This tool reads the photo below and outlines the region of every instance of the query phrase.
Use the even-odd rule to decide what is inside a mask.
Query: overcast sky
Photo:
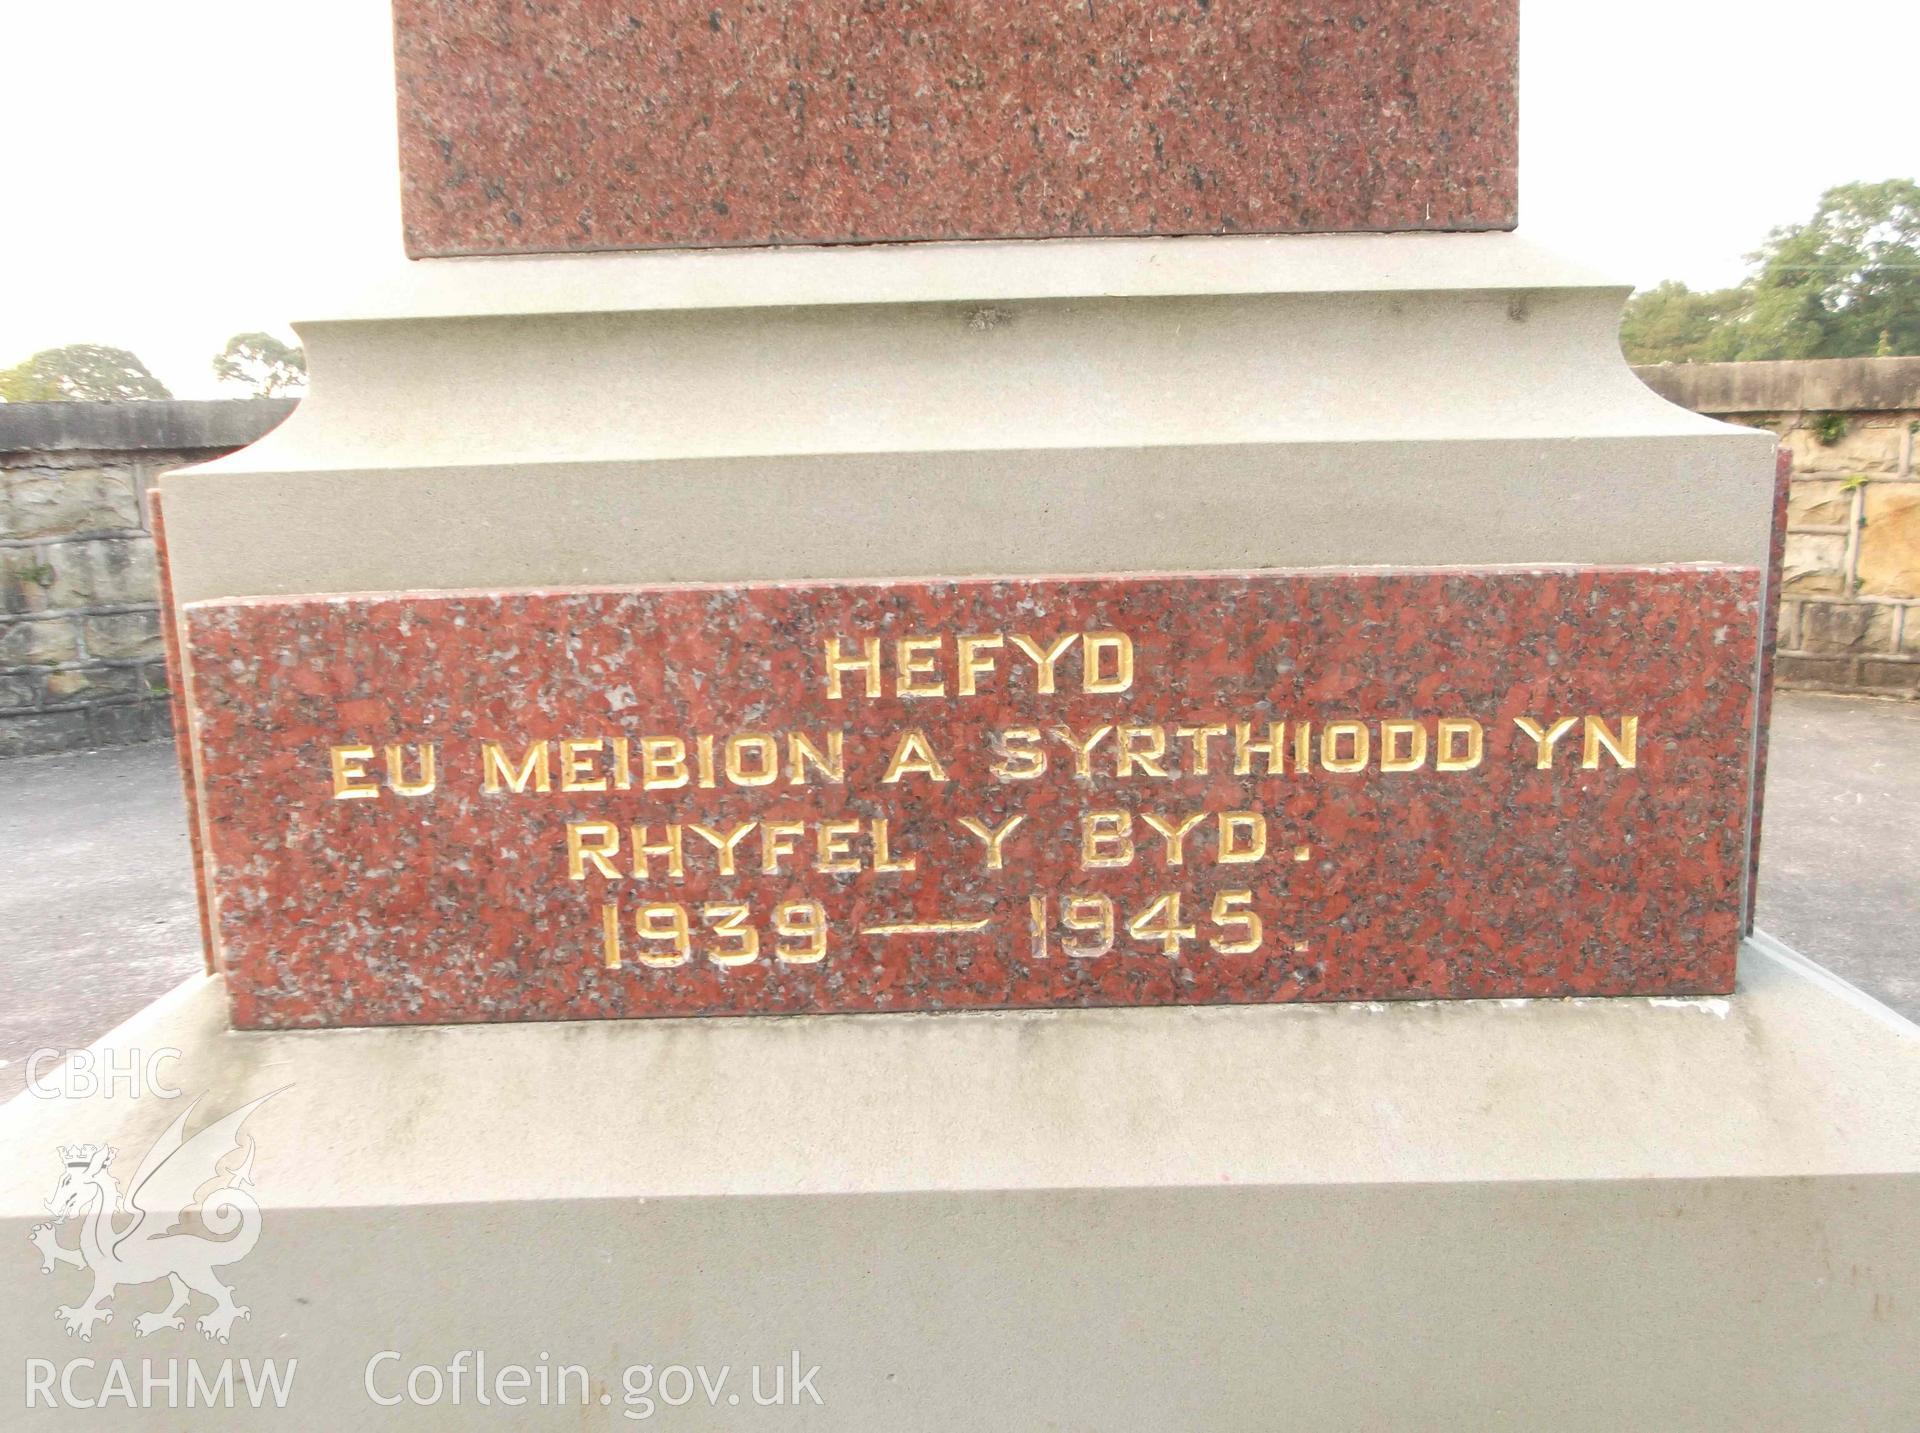
[[[0,188],[0,367],[63,342],[98,342],[134,349],[179,396],[221,396],[207,365],[231,332],[275,328],[312,312],[305,290],[357,268],[394,261],[400,251],[387,0],[0,0],[0,49],[8,142]],[[1920,99],[1911,76],[1920,48],[1920,0],[1606,0],[1523,0],[1521,230],[1600,264],[1639,286],[1676,276],[1697,287],[1733,283],[1770,226],[1806,216],[1822,189],[1844,181],[1920,175]]]

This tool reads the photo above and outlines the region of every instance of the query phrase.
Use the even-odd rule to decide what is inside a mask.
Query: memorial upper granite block
[[[546,0],[513,6],[402,0],[394,8],[407,247],[415,256],[686,246],[843,243],[903,240],[1511,228],[1515,220],[1517,0],[1186,0],[1142,6],[1069,0],[796,0],[772,4],[722,0]]]

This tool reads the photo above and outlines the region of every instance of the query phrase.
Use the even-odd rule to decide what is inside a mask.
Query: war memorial
[[[1,1115],[7,1406],[74,1428],[98,1419],[60,1378],[73,1358],[202,1378],[187,1360],[298,1359],[284,1408],[141,1406],[124,1426],[908,1428],[1908,1428],[1920,1398],[1920,1046],[1913,1027],[1752,927],[1784,485],[1772,435],[1695,417],[1640,384],[1614,337],[1627,289],[1517,235],[1516,0],[1221,0],[1169,5],[541,1],[511,8],[396,0],[395,47],[405,251],[388,280],[298,323],[314,384],[292,419],[249,449],[163,478],[155,506],[209,971],[103,1041],[130,1061],[166,1049],[185,1100],[16,1101]],[[169,1254],[159,1210],[202,1232]]]

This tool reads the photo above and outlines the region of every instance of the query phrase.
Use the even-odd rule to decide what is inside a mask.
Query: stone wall
[[[109,746],[165,737],[170,731],[153,540],[148,524],[146,493],[156,476],[170,467],[207,460],[251,442],[282,421],[294,406],[291,400],[0,404],[0,757]]]
[[[1711,416],[1775,431],[1793,456],[1776,672],[1781,686],[1920,697],[1920,480],[1915,451],[1920,425],[1920,357],[1763,363],[1675,365],[1636,369],[1643,380],[1674,402]]]

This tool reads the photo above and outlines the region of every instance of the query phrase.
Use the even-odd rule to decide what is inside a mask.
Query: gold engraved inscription
[[[1155,719],[1153,641],[1117,630],[1011,630],[833,634],[817,647],[813,680],[830,716],[814,725],[786,727],[753,708],[753,726],[736,730],[589,729],[491,733],[462,746],[399,732],[346,732],[325,748],[324,794],[338,802],[430,801],[456,789],[479,803],[537,801],[558,805],[553,878],[587,888],[598,922],[587,943],[605,967],[667,976],[690,967],[811,966],[906,939],[957,951],[1006,923],[1025,922],[1016,942],[1031,961],[1097,961],[1132,951],[1171,961],[1303,955],[1313,947],[1311,932],[1278,930],[1274,912],[1292,880],[1317,880],[1316,847],[1286,811],[1303,781],[1334,785],[1481,780],[1495,764],[1587,789],[1641,768],[1643,713],[1534,711],[1495,719],[1458,710],[1290,713],[1264,702],[1211,711],[1180,701],[1176,719]],[[929,852],[942,867],[1013,887],[985,898],[977,891],[938,911],[916,896]],[[902,702],[905,720],[846,727],[855,703]],[[1096,887],[1123,872],[1149,873],[1147,895],[1119,895]],[[1063,870],[1062,889],[1021,874]]]

